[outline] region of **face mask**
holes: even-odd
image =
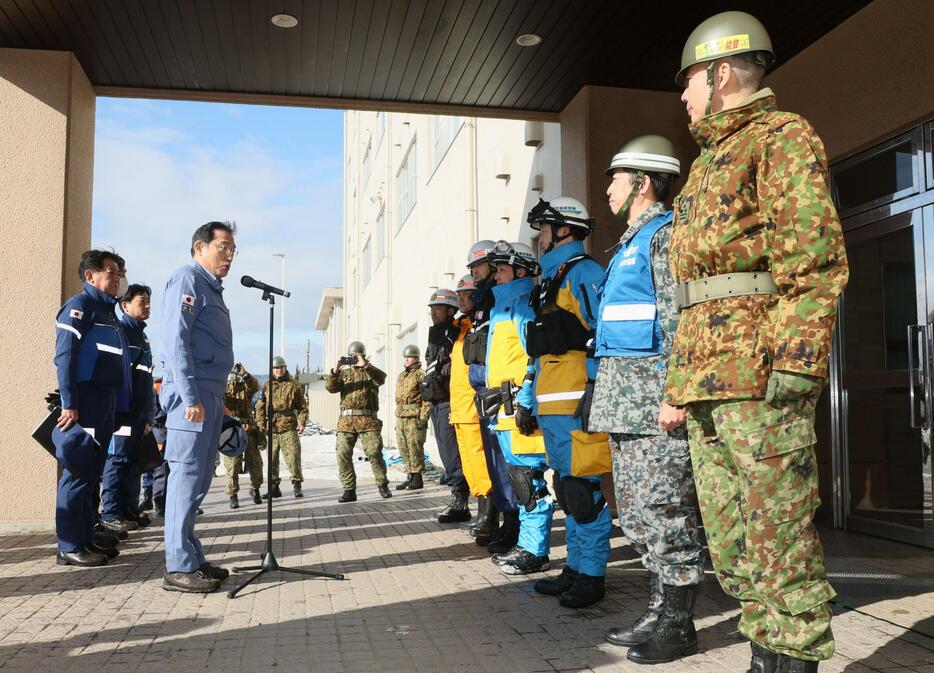
[[[121,277],[120,279],[116,297],[121,298],[125,295],[128,289],[129,285],[128,281],[125,277]]]

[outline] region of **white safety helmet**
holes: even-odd
[[[469,270],[475,264],[487,261],[487,256],[488,254],[495,244],[495,242],[491,240],[485,239],[475,243],[469,248],[466,265]]]
[[[571,197],[561,196],[548,200],[540,199],[528,214],[527,221],[533,229],[540,230],[541,224],[546,223],[551,224],[554,229],[561,226],[568,226],[579,229],[586,235],[592,231],[594,222],[581,202]]]
[[[467,274],[459,280],[456,288],[456,292],[467,291],[472,291],[476,289],[476,284],[471,274]]]
[[[540,275],[541,267],[532,249],[526,244],[519,242],[508,242],[500,239],[493,247],[487,258],[488,262],[492,265],[504,264],[518,268],[524,268],[532,276]]]
[[[449,289],[439,289],[432,293],[428,303],[429,307],[438,305],[451,307],[456,309],[458,306],[456,293]]]

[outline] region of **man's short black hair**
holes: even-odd
[[[197,241],[201,241],[207,244],[214,240],[216,230],[225,231],[233,235],[236,234],[237,227],[235,223],[230,221],[212,221],[198,227],[192,236],[190,254],[194,256],[194,246]]]
[[[677,180],[677,176],[669,173],[645,172],[645,174],[650,180],[656,199],[661,202],[666,202],[670,193],[672,185]],[[630,182],[634,179],[638,171],[633,169],[626,168],[625,170],[630,176]]]
[[[125,260],[114,251],[91,249],[82,253],[79,264],[79,278],[84,282],[86,271],[99,271],[103,270],[105,261],[110,260],[114,262],[119,269],[125,269]]]
[[[121,303],[125,302],[130,303],[137,295],[146,294],[151,298],[152,292],[150,287],[142,284],[138,284],[134,283],[129,285],[127,290],[121,299]]]

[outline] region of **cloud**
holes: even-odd
[[[286,285],[293,295],[285,304],[287,328],[287,358],[290,368],[303,363],[306,340],[311,340],[311,368],[321,363],[320,335],[313,330],[322,287],[340,284],[342,224],[341,160],[339,146],[336,155],[316,153],[313,147],[283,155],[268,148],[263,133],[277,133],[277,128],[253,130],[232,141],[229,133],[208,137],[185,126],[184,115],[165,113],[147,100],[139,110],[123,100],[99,120],[96,137],[93,245],[114,248],[127,260],[129,282],[142,282],[153,287],[153,315],[147,332],[158,354],[162,290],[170,273],[189,260],[190,236],[196,227],[209,220],[234,220],[238,226],[237,244],[240,252],[225,283],[225,299],[232,313],[236,356],[252,371],[266,371],[268,310],[258,291],[242,287],[238,280],[244,273],[278,286],[281,281],[281,261],[271,254],[285,252]],[[279,318],[277,314],[274,338],[279,341]],[[229,113],[224,116],[238,120],[243,117]]]

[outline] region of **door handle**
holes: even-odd
[[[927,330],[926,325],[907,325],[907,332],[908,385],[909,393],[910,417],[910,428],[920,429],[929,423],[927,385],[927,376],[929,364]],[[921,367],[917,368],[915,362],[915,351],[919,342],[919,335],[921,344]],[[921,388],[923,399],[919,414],[919,406],[916,401],[916,387]]]

